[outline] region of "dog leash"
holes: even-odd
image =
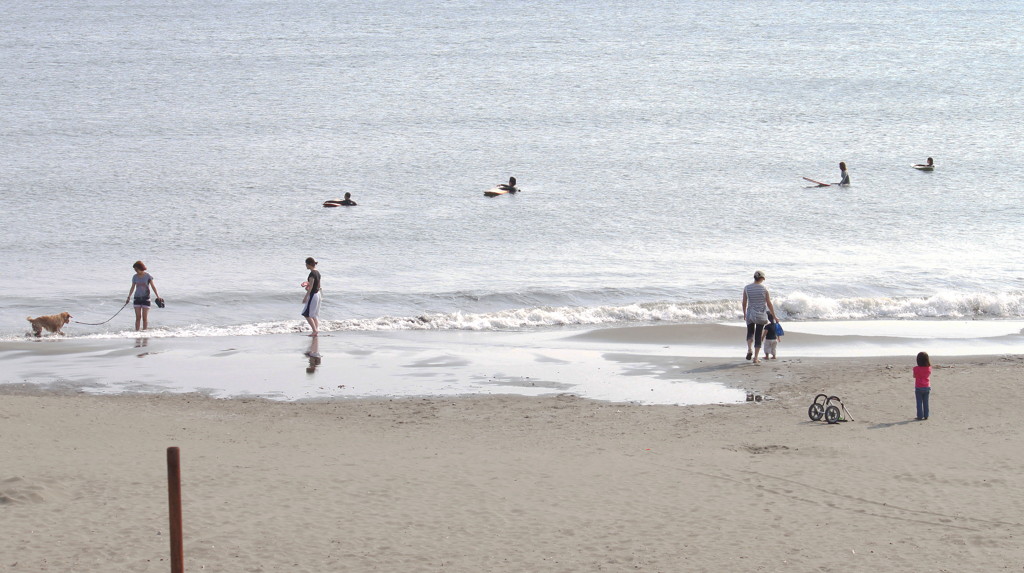
[[[78,324],[89,325],[101,325],[111,321],[126,307],[127,307],[129,303],[127,300],[125,303],[115,314],[105,321],[98,323],[91,323],[76,321],[71,321]]]

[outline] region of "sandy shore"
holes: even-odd
[[[1024,565],[1024,427],[1019,423],[1024,355],[937,358],[930,420],[915,422],[910,358],[783,358],[757,368],[733,359],[624,354],[603,359],[641,370],[709,382],[734,381],[740,368],[746,386],[766,395],[766,401],[726,405],[650,406],[591,401],[573,395],[449,397],[288,402],[251,398],[217,399],[195,394],[88,395],[72,387],[57,392],[19,383],[0,385],[0,571],[169,571],[165,449],[181,447],[187,571],[459,571],[937,571],[1020,570]],[[840,395],[856,420],[834,425],[808,421],[806,409],[818,392]]]

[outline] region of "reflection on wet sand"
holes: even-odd
[[[308,359],[308,365],[305,370],[309,374],[314,374],[316,371],[318,366],[320,366],[322,361],[319,351],[319,337],[312,337],[309,349],[304,354]]]

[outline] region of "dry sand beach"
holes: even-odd
[[[932,418],[915,422],[911,355],[870,358],[781,357],[758,368],[731,357],[612,356],[605,359],[661,371],[671,362],[676,377],[730,384],[742,374],[745,388],[765,395],[763,402],[686,406],[621,404],[583,399],[570,393],[550,395],[275,401],[257,398],[216,399],[193,393],[89,395],[74,387],[59,389],[19,383],[0,384],[0,571],[169,571],[165,449],[181,447],[186,571],[458,571],[988,571],[1024,569],[1024,431],[1020,422],[1024,355],[934,357]],[[840,395],[856,420],[833,425],[808,420],[806,409],[818,392]],[[540,361],[538,368],[558,368],[558,363]]]

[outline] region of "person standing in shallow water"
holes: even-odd
[[[132,265],[136,273],[132,278],[132,283],[125,304],[132,300],[135,313],[135,331],[148,330],[148,314],[151,306],[150,291],[155,295],[158,303],[163,304],[159,296],[153,277],[147,272],[147,268],[142,261],[137,261]]]
[[[321,276],[318,270],[316,270],[317,261],[312,257],[308,257],[305,261],[306,267],[310,272],[305,286],[306,290],[306,294],[303,300],[304,306],[302,314],[306,319],[312,329],[310,336],[314,337],[318,336],[319,326],[318,318],[321,301]]]
[[[756,363],[760,362],[759,355],[762,344],[764,326],[769,323],[768,310],[773,316],[777,316],[767,289],[763,284],[766,278],[764,271],[758,270],[754,274],[754,282],[744,287],[741,304],[747,328],[746,340],[748,349],[747,350],[746,359]]]
[[[850,185],[850,178],[845,162],[840,162],[839,167],[841,171],[841,181],[836,185],[842,186],[846,186]]]

